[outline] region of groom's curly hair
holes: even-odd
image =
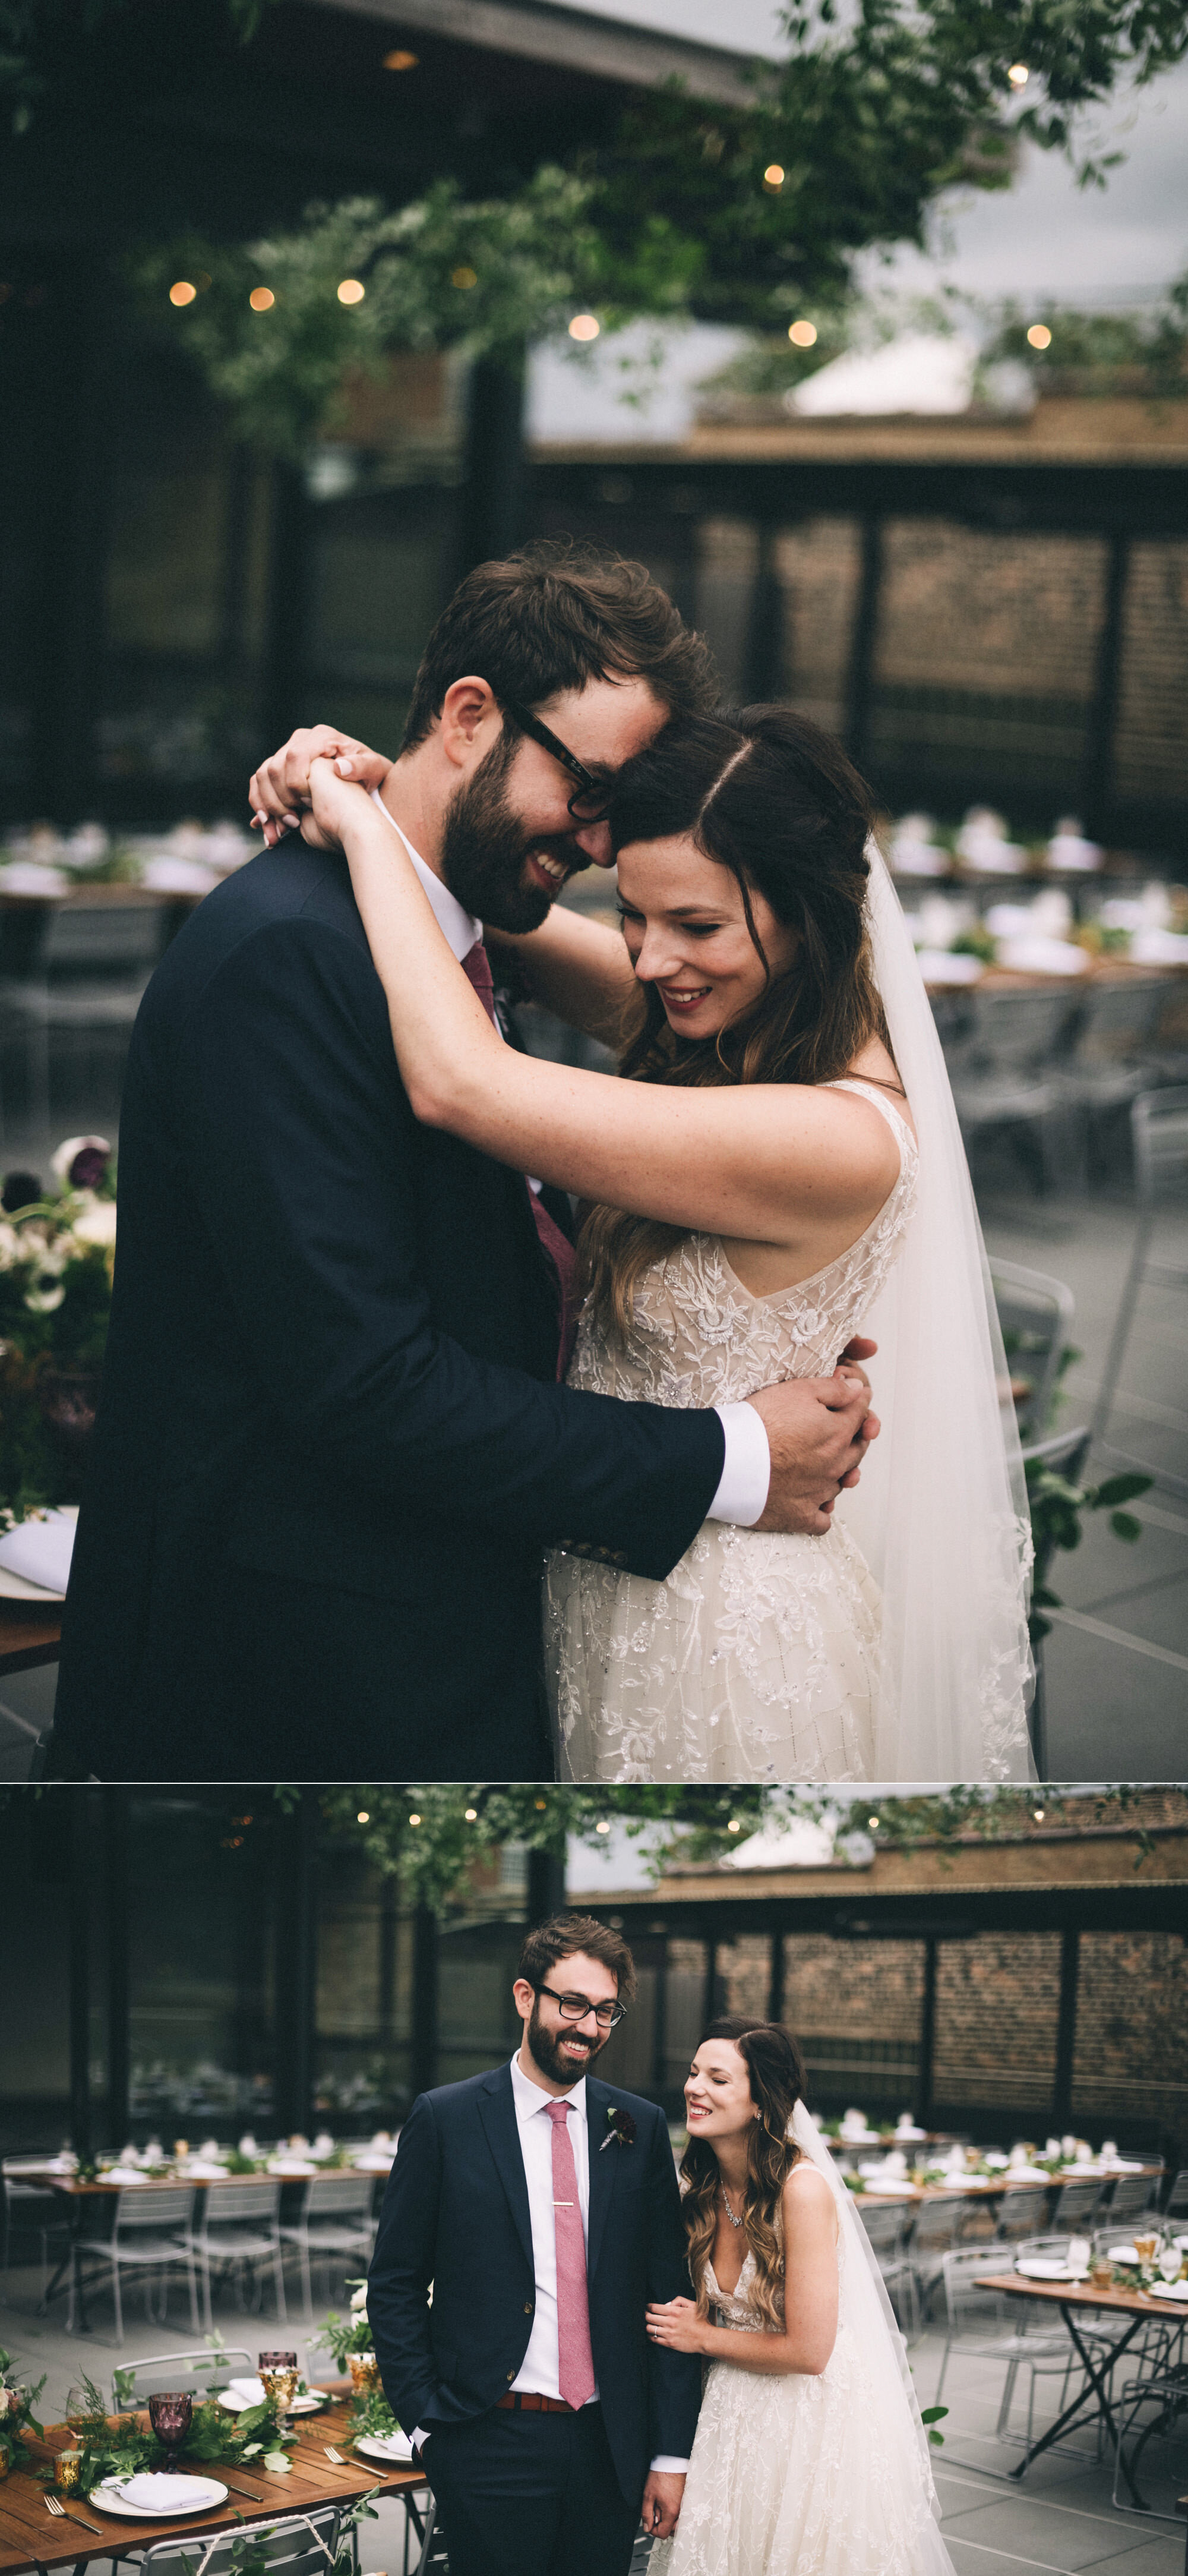
[[[804,2070],[800,2050],[786,2027],[770,2022],[757,2023],[745,2016],[723,2016],[707,2026],[697,2047],[715,2039],[730,2041],[744,2058],[756,2114],[748,2133],[748,2169],[741,2225],[756,2262],[755,2299],[768,2327],[777,2331],[783,2328],[784,2256],[780,2219],[783,2185],[800,2158],[800,2150],[788,2133],[797,2102],[803,2098]],[[710,2140],[691,2132],[680,2169],[690,2272],[699,2313],[708,2314],[707,2266],[717,2230],[720,2169]]]
[[[506,695],[531,711],[564,690],[579,690],[594,679],[640,677],[673,716],[708,713],[720,703],[721,691],[711,654],[703,638],[686,626],[674,604],[641,564],[566,538],[540,540],[503,559],[480,564],[460,583],[431,631],[417,672],[401,748],[405,753],[427,738],[451,684],[470,674],[485,678],[499,701]]]

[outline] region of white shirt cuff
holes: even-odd
[[[414,2429],[409,2438],[413,2447],[419,2449],[428,2437],[426,2430],[419,2426]]]
[[[689,2467],[689,2459],[660,2455],[653,2459],[650,2464],[651,2471],[661,2473],[686,2474]]]
[[[770,1483],[771,1465],[768,1435],[760,1414],[748,1401],[722,1404],[715,1408],[723,1424],[726,1444],[722,1475],[706,1518],[751,1527],[758,1521],[766,1505]]]

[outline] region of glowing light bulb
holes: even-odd
[[[468,1807],[464,1812],[466,1822],[472,1822],[477,1821],[478,1811],[472,1807]]]
[[[1043,1821],[1047,1811],[1042,1807],[1038,1807],[1033,1810],[1033,1816],[1036,1821]]]
[[[1026,337],[1029,344],[1037,350],[1046,350],[1052,343],[1052,332],[1048,326],[1041,324],[1034,324],[1027,329]]]
[[[355,306],[362,301],[366,292],[364,284],[356,278],[345,278],[337,287],[337,299],[345,306]]]
[[[568,327],[569,336],[578,343],[591,343],[600,335],[600,323],[594,315],[584,313],[576,315],[572,318]]]
[[[880,1818],[876,1815],[871,1815],[868,1819],[868,1825],[870,1829],[878,1829],[880,1822]]]
[[[1022,63],[1015,63],[1008,67],[1007,77],[1012,87],[1017,90],[1022,90],[1027,84],[1029,77],[1029,67]]]
[[[422,1817],[418,1812],[410,1813],[408,1820],[410,1827],[419,1827],[422,1821]]]
[[[257,312],[266,312],[274,306],[276,299],[273,291],[264,286],[252,290],[248,298],[251,309]]]
[[[736,1819],[730,1819],[727,1825],[727,1831],[733,1834],[737,1834],[741,1829],[740,1821]]]
[[[773,190],[777,190],[782,187],[785,177],[785,171],[783,166],[773,162],[765,168],[763,176],[765,186]]]
[[[361,1825],[367,1824],[370,1820],[370,1815],[369,1811],[357,1811],[357,1822]]]
[[[788,328],[788,338],[796,347],[807,348],[815,345],[818,335],[817,327],[809,320],[802,318],[793,321]]]
[[[596,1831],[600,1834],[609,1834],[611,1829],[608,1821],[599,1820],[596,1825]]]
[[[419,58],[414,52],[397,47],[383,56],[383,67],[393,72],[405,72],[418,67]]]
[[[172,305],[179,308],[187,306],[196,299],[198,290],[195,284],[187,280],[178,280],[169,288],[169,300]]]

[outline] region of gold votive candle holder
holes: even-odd
[[[76,2448],[65,2448],[56,2454],[54,2465],[55,2486],[63,2493],[77,2492],[80,2484],[82,2461],[82,2452]]]
[[[358,2397],[381,2386],[377,2357],[372,2353],[349,2353],[347,2359],[353,2390]]]

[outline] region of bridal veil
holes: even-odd
[[[920,1148],[916,1206],[899,1259],[864,1328],[880,1345],[870,1373],[882,1430],[858,1486],[837,1505],[883,1591],[883,1659],[875,1729],[875,1777],[879,1780],[1023,1780],[1035,1777],[1026,1722],[1033,1679],[1027,1624],[1031,1542],[1024,1472],[993,1288],[943,1053],[904,916],[883,859],[872,841],[867,912],[873,965],[895,1058],[912,1112]]]

